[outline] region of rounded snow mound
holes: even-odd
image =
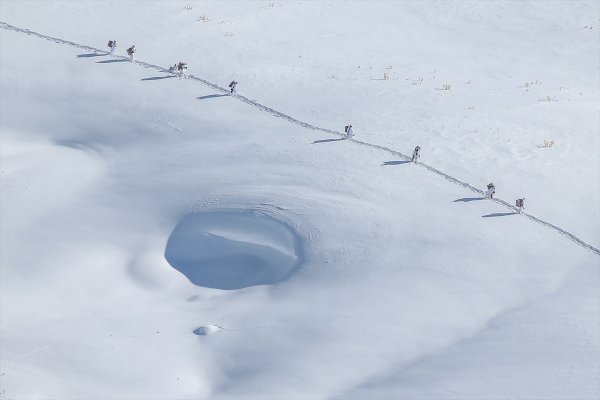
[[[193,283],[200,286],[228,290],[239,289],[256,285],[270,285],[287,279],[297,268],[301,261],[301,239],[288,225],[263,212],[255,210],[228,210],[189,215],[177,225],[169,238],[164,256],[170,265],[183,274]]]

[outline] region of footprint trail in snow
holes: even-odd
[[[345,133],[329,129],[316,126],[300,120],[239,94],[230,97],[232,97],[268,113],[308,129],[314,130],[342,137],[346,137]],[[0,20],[0,28],[1,28],[33,36],[52,41],[59,44],[65,44],[78,48],[109,56],[108,52],[93,47],[46,35],[27,29],[17,27]],[[555,225],[526,212],[521,211],[521,215],[537,223],[545,226],[555,231],[595,254],[600,255],[600,250],[584,241],[574,234]],[[444,178],[450,182],[461,186],[473,192],[483,196],[484,191],[473,186],[422,162],[417,162],[418,165]],[[412,158],[400,152],[387,147],[358,140],[350,137],[349,141],[358,145],[369,147],[383,151],[408,161]],[[193,75],[186,75],[184,78],[200,82],[219,92],[228,94],[229,90],[214,83]],[[138,60],[133,60],[131,62],[147,68],[156,70],[165,73],[170,73],[168,68]],[[506,201],[495,197],[492,201],[505,207],[517,213],[517,208]],[[129,61],[129,57],[112,55],[113,58]]]

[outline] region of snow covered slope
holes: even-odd
[[[600,6],[595,2],[34,2],[0,2],[1,22],[102,50],[110,38],[118,41],[117,57],[9,29],[0,29],[0,258],[0,387],[5,398],[191,399],[204,398],[342,399],[369,398],[598,398],[600,394],[600,257],[593,251],[600,246],[600,60]],[[236,78],[241,96],[273,109],[258,108],[193,79],[178,79],[149,66],[119,59],[135,43],[140,61],[163,67],[185,60],[191,75],[223,87]],[[527,212],[574,236],[568,236],[481,196],[459,182],[481,189],[494,180],[499,197],[511,203],[525,195]],[[423,163],[461,182],[449,180],[396,154],[361,142],[408,154],[420,144]],[[353,141],[305,125],[340,131],[352,122],[357,138]]]

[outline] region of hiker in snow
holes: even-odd
[[[354,136],[352,125],[347,125],[346,127],[345,125],[344,131],[346,134],[346,138],[350,138]]]
[[[415,164],[420,156],[420,146],[416,146],[413,152],[412,158],[412,162]]]
[[[238,82],[234,80],[229,84],[230,89],[230,93],[232,94],[236,94],[236,90]]]
[[[115,40],[111,40],[108,42],[108,46],[110,50],[109,54],[112,55],[113,55],[115,51],[117,46],[117,42]]]
[[[136,50],[134,45],[131,46],[131,47],[127,49],[127,53],[130,57],[130,61],[133,61]]]
[[[487,190],[485,193],[486,197],[492,198],[492,200],[495,193],[495,186],[493,183],[489,183],[487,186]]]
[[[521,210],[524,209],[524,202],[525,198],[521,198],[516,200],[516,206],[518,210],[519,213],[521,213]]]
[[[184,72],[187,68],[187,64],[182,62],[179,62],[177,65],[177,71],[179,72],[179,76],[181,79],[184,75]]]

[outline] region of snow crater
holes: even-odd
[[[287,279],[300,266],[302,259],[302,242],[299,235],[286,224],[261,210],[222,210],[190,215],[181,221],[175,228],[168,240],[164,256],[171,266],[183,274],[193,283],[199,286],[228,290],[233,290],[258,285],[271,285]]]

